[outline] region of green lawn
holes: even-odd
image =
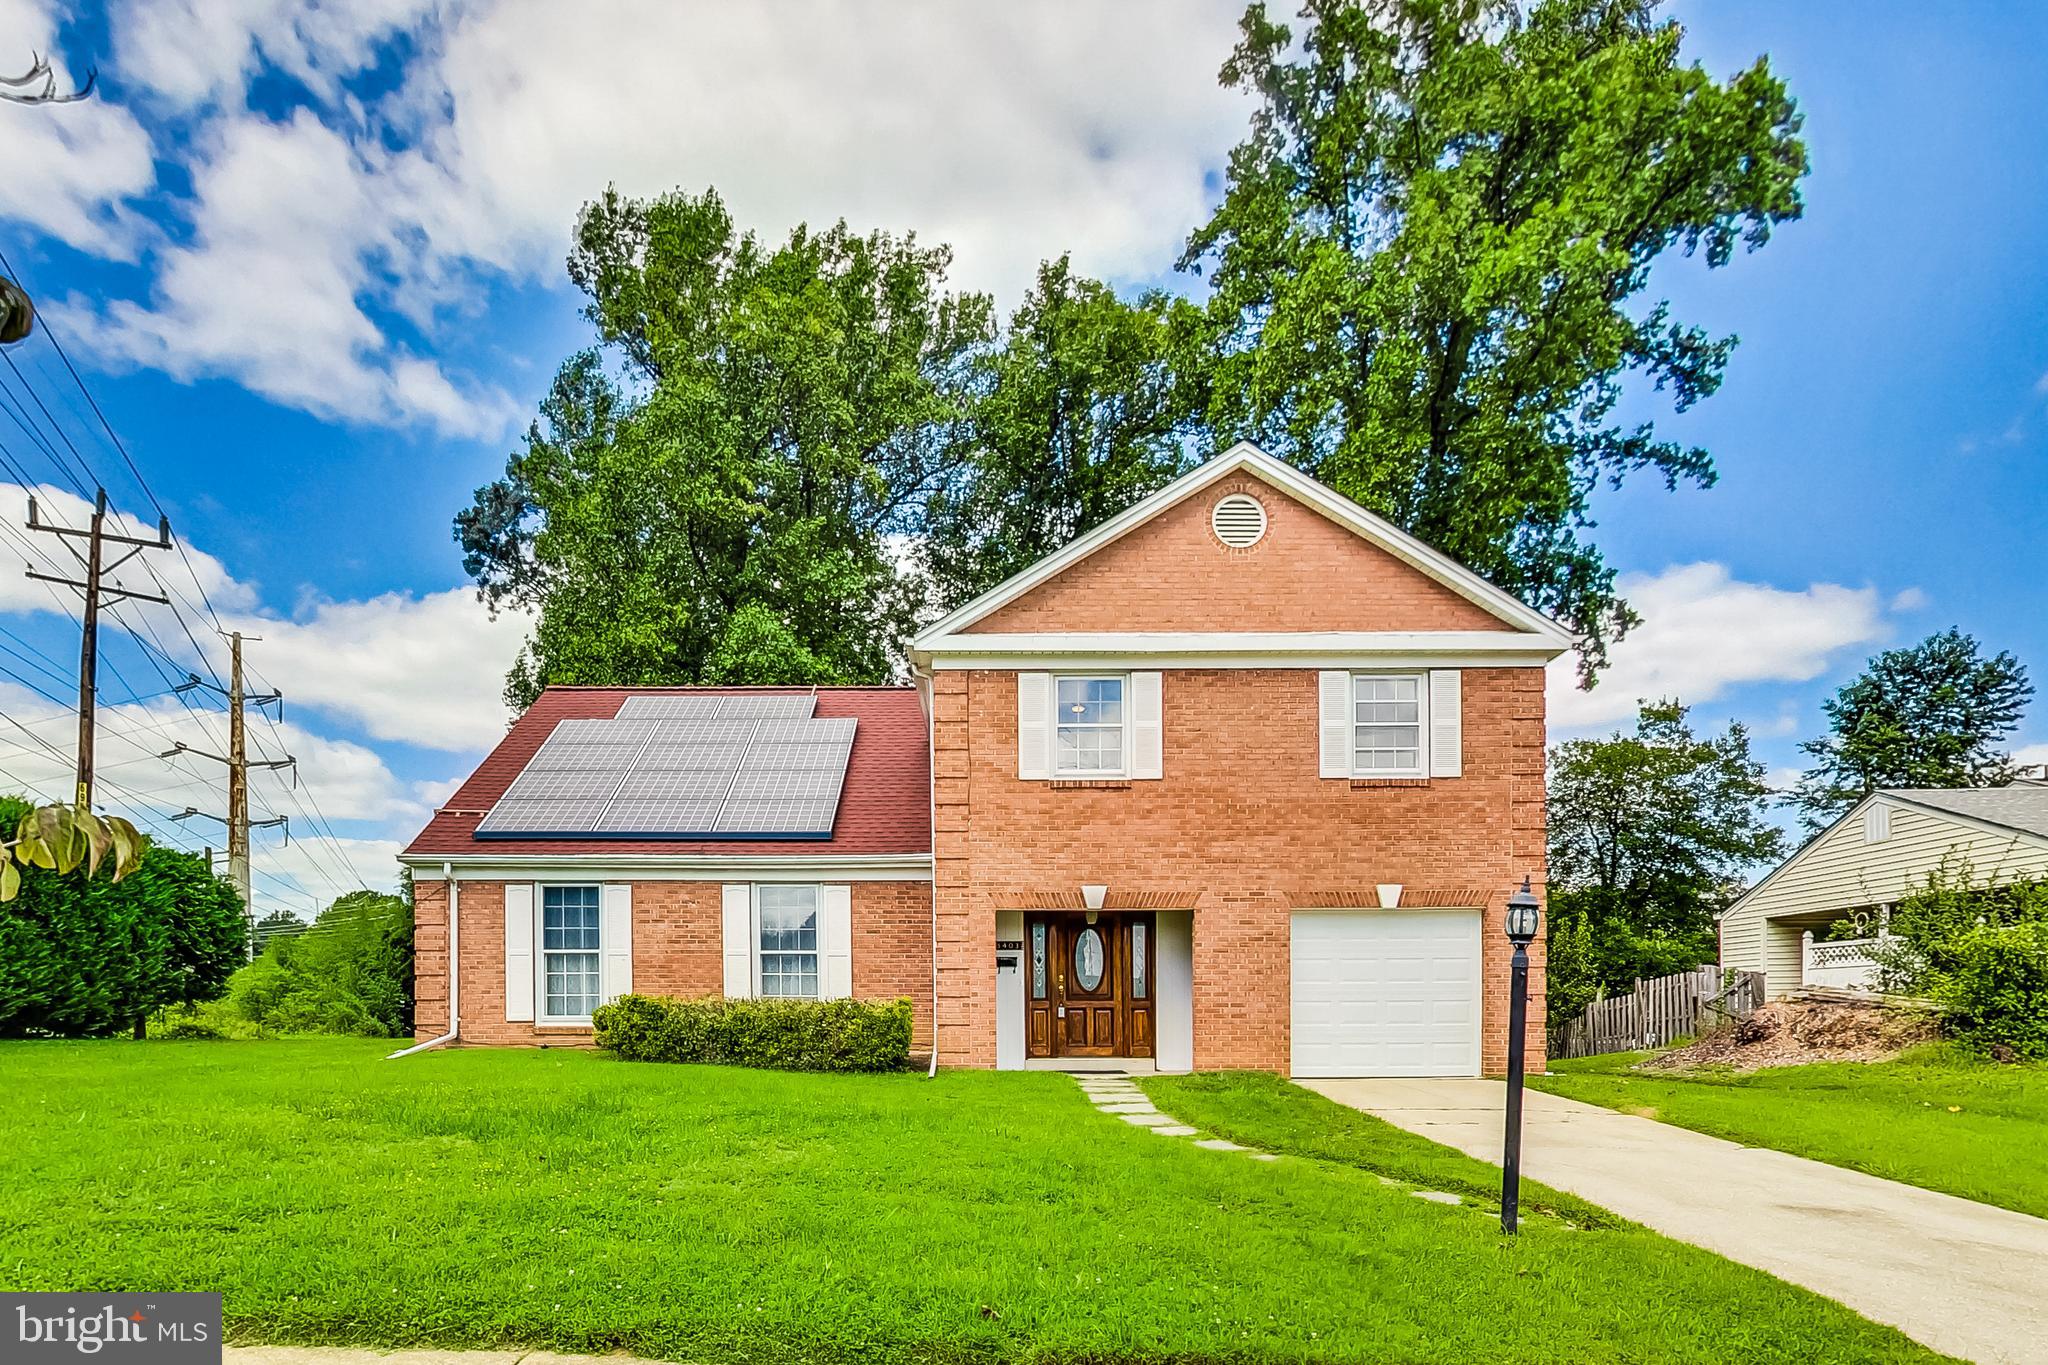
[[[837,1077],[623,1064],[589,1053],[472,1050],[383,1062],[384,1044],[324,1040],[263,1043],[21,1043],[0,1045],[8,1144],[0,1175],[0,1288],[221,1289],[234,1339],[386,1345],[511,1345],[739,1361],[1880,1360],[1928,1357],[1901,1336],[1782,1282],[1632,1227],[1537,1215],[1509,1240],[1486,1211],[1419,1201],[1372,1169],[1371,1152],[1394,1153],[1431,1186],[1485,1185],[1483,1167],[1372,1131],[1372,1121],[1276,1083],[1211,1090],[1204,1120],[1273,1150],[1325,1152],[1268,1163],[1156,1136],[1095,1113],[1069,1078],[1045,1074]]]
[[[1742,1142],[1792,1153],[2048,1218],[2048,1067],[2000,1065],[1934,1046],[1882,1063],[1831,1063],[1767,1069],[1747,1074],[1724,1071],[1681,1073],[1631,1071],[1647,1054],[1637,1053],[1555,1062],[1554,1075],[1529,1079],[1532,1087]]]

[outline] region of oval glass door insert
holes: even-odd
[[[1093,992],[1099,988],[1104,974],[1104,948],[1102,936],[1094,926],[1085,928],[1076,938],[1074,948],[1074,969],[1076,984],[1084,991]]]

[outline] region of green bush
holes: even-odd
[[[629,995],[597,1008],[593,1015],[596,1042],[624,1060],[701,1063],[806,1071],[877,1072],[900,1069],[908,1063],[912,1018],[911,1001],[698,999]]]
[[[412,908],[407,898],[362,890],[339,897],[310,924],[291,931],[273,915],[263,921],[271,927],[261,954],[238,971],[228,985],[228,1002],[258,1033],[322,1033],[377,1037],[408,1037],[413,1029]]]
[[[1944,1029],[1961,1043],[1984,1052],[2001,1045],[2026,1058],[2048,1061],[2048,924],[2037,921],[2009,925],[1976,927],[1953,941],[1951,969],[1938,988],[1938,998],[1949,1007]]]
[[[226,1039],[226,1034],[218,1027],[200,1018],[188,1015],[180,1015],[169,1018],[156,1031],[154,1036],[160,1040],[171,1041],[221,1040]]]
[[[229,883],[213,875],[202,857],[153,844],[145,850],[136,870],[115,884],[105,872],[89,878],[82,869],[64,875],[42,867],[24,867],[18,896],[0,906],[0,1037],[41,1036],[91,1037],[132,1030],[164,1008],[217,998],[242,958],[245,929],[241,901]],[[0,797],[0,827],[10,827],[30,806],[20,798]]]

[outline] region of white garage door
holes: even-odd
[[[1291,1071],[1301,1077],[1390,1076],[1471,1076],[1479,1073],[1481,914],[1462,910],[1299,911],[1292,916]]]

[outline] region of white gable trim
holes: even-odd
[[[1548,635],[1503,631],[1385,632],[1137,632],[969,633],[936,640],[923,649],[923,661],[933,669],[978,668],[1102,669],[1116,671],[1168,663],[1181,667],[1226,668],[1312,667],[1369,669],[1402,666],[1428,668],[1542,666],[1568,647]]]
[[[1838,830],[1861,818],[1868,809],[1880,803],[1893,808],[1906,808],[1962,828],[2025,844],[2048,847],[2048,839],[2013,827],[1973,817],[1915,800],[1896,791],[1881,788],[1862,799],[1744,893],[1723,915],[1723,923],[1731,922],[1750,913],[1750,903],[1766,889],[1791,873]],[[1884,844],[1872,844],[1869,856],[1882,859]]]
[[[912,640],[911,650],[929,652],[962,630],[1208,486],[1234,474],[1248,471],[1394,556],[1426,576],[1524,632],[1545,637],[1560,652],[1572,644],[1570,635],[1562,626],[1425,543],[1249,443],[1241,442],[930,626]]]

